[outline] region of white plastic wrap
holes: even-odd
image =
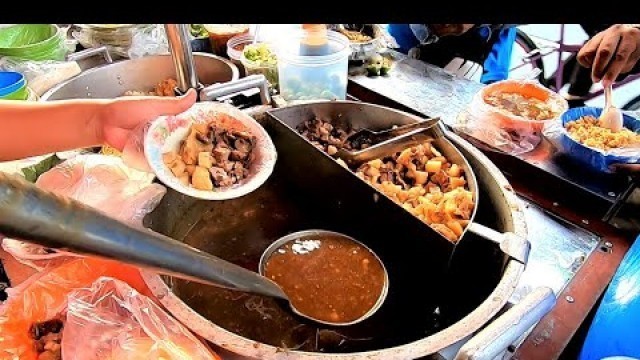
[[[558,119],[568,108],[567,102],[556,93],[545,88],[535,81],[521,80],[505,80],[488,85],[475,94],[471,102],[463,112],[459,115],[458,120],[453,126],[455,130],[473,137],[494,148],[509,154],[516,155],[528,152],[534,149],[542,140],[542,130],[545,125]],[[503,108],[490,104],[487,99],[497,96],[502,96],[502,94],[514,94],[528,98],[534,98],[540,100],[548,114],[546,120],[537,120],[532,116],[517,115],[510,111]],[[519,102],[503,100],[501,104],[506,108]]]
[[[121,158],[112,156],[93,154],[75,156],[67,161],[62,163],[40,176],[36,182],[39,187],[74,199],[93,207],[119,220],[135,225],[142,225],[143,218],[156,207],[166,192],[166,188],[159,184],[152,184],[153,174],[141,172],[125,166]],[[2,242],[2,247],[19,261],[38,270],[54,265],[53,261],[61,257],[76,256],[76,255],[46,248],[16,239],[5,238]]]
[[[56,61],[52,60],[38,61],[25,60],[9,57],[0,57],[0,69],[7,71],[14,71],[22,73],[25,77],[29,88],[39,96],[43,94],[48,90],[54,86],[80,73],[81,69],[76,61]]]
[[[155,24],[148,27],[140,27],[133,29],[132,39],[130,48],[128,50],[128,54],[129,58],[139,58],[145,56],[167,54],[169,51],[169,47],[168,42],[163,24]]]

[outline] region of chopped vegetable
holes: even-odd
[[[62,162],[64,161],[55,154],[47,158],[46,158],[38,163],[28,167],[21,169],[22,173],[23,173],[26,180],[33,183],[37,180],[40,175],[47,171],[51,169]]]

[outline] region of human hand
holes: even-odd
[[[474,24],[429,24],[430,29],[439,37],[452,35],[454,36],[461,35],[473,28]]]
[[[602,80],[615,81],[619,74],[629,72],[640,59],[640,29],[633,26],[622,24],[616,24],[597,34],[586,43],[581,49],[578,54],[577,59],[582,66],[592,69],[592,80],[596,83]]]
[[[122,151],[133,131],[152,120],[160,116],[175,115],[184,112],[194,104],[197,96],[195,89],[190,89],[187,93],[180,97],[125,96],[117,98],[111,101],[98,116],[96,126],[99,133],[99,137],[105,144]]]

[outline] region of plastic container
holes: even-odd
[[[74,24],[75,31],[72,31],[72,35],[84,48],[91,48],[103,46],[107,46],[110,52],[121,57],[129,57],[129,50],[132,46],[134,33],[140,28],[148,27],[150,25],[140,24]]]
[[[220,56],[225,56],[227,53],[227,44],[230,39],[236,36],[250,33],[249,32],[249,24],[204,24],[203,26],[208,32],[212,47],[213,53]]]
[[[546,122],[558,119],[562,113],[568,109],[567,101],[563,97],[535,82],[509,79],[501,81],[488,85],[478,92],[472,101],[470,110],[473,115],[489,119],[495,125],[506,130],[521,131],[540,133]],[[489,104],[485,100],[487,97],[498,93],[513,93],[522,95],[528,98],[535,98],[542,101],[552,109],[554,116],[544,120],[538,120],[516,115],[506,110],[501,109]]]
[[[279,79],[278,72],[278,67],[277,62],[268,63],[263,61],[254,61],[247,59],[246,54],[246,50],[254,46],[253,44],[248,45],[250,46],[245,47],[241,54],[240,61],[245,71],[245,75],[259,74],[263,74],[269,82],[271,87],[278,90],[278,83]],[[273,48],[269,44],[263,43],[259,43],[255,45],[261,46],[266,46],[272,54],[274,52]]]
[[[227,45],[227,55],[232,62],[239,68],[242,77],[246,76],[246,73],[241,61],[242,53],[245,46],[251,44],[254,38],[250,33],[235,36],[228,40]]]
[[[0,29],[0,55],[9,56],[25,59],[36,60],[62,60],[67,52],[63,34],[59,28],[53,24],[21,24]]]
[[[282,38],[276,46],[276,52],[278,60],[279,85],[282,96],[286,101],[299,100],[310,100],[323,99],[332,100],[337,99],[342,100],[346,99],[346,95],[348,72],[348,60],[351,53],[350,42],[346,36],[334,31],[327,31],[328,45],[328,55],[301,55],[301,48],[300,43],[306,33],[298,31],[293,34]]]
[[[636,163],[640,162],[640,151],[637,150],[629,153],[628,155],[608,153],[586,146],[571,138],[564,128],[567,123],[589,115],[598,118],[602,112],[602,108],[589,107],[571,108],[561,115],[561,121],[563,129],[559,139],[559,143],[562,152],[572,159],[593,170],[599,172],[612,173],[610,166],[616,163]],[[640,121],[629,115],[623,114],[624,127],[637,133],[640,133]]]
[[[0,97],[9,95],[17,91],[26,86],[26,80],[23,74],[18,72],[8,71],[2,71],[0,74]]]

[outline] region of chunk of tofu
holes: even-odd
[[[186,173],[184,173],[178,177],[179,180],[183,185],[188,186],[189,186],[190,182],[190,178],[189,174],[185,172]]]
[[[213,184],[210,175],[209,171],[205,168],[200,166],[197,166],[194,171],[191,179],[191,183],[194,188],[201,190],[213,190]]]
[[[176,159],[173,163],[170,168],[173,174],[177,177],[181,176],[185,171],[186,170],[186,166],[184,162],[180,159]]]
[[[431,160],[426,162],[425,169],[426,171],[432,173],[437,173],[441,170],[442,164],[440,161]]]
[[[449,176],[454,177],[459,177],[461,174],[461,168],[456,164],[452,164],[447,173],[448,173]]]
[[[209,152],[200,152],[198,155],[198,166],[200,166],[208,169],[212,167],[213,165],[213,157],[211,153]]]
[[[416,184],[421,185],[425,184],[428,180],[428,173],[423,171],[416,171],[414,172],[415,182]]]
[[[166,153],[165,153],[162,155],[163,161],[167,166],[171,167],[171,166],[175,160],[179,159],[178,153],[174,151],[170,151]]]

